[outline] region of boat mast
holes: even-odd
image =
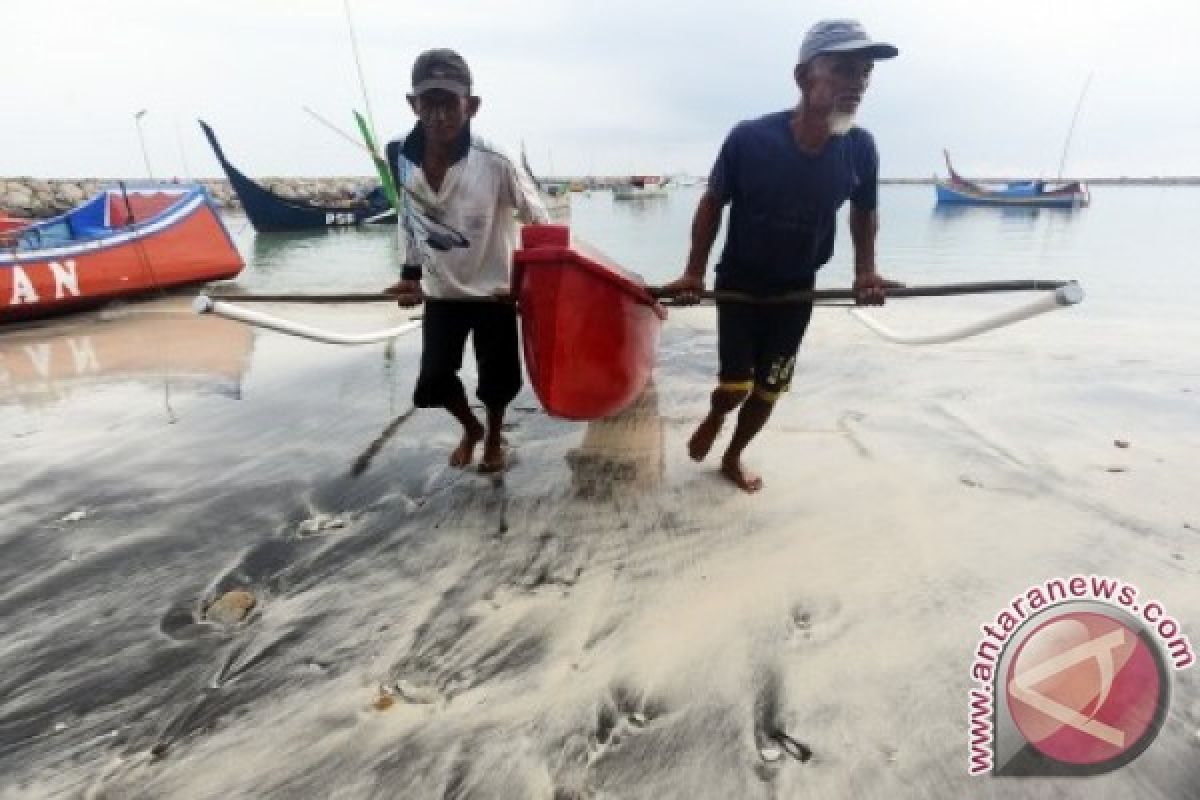
[[[372,132],[376,131],[374,118],[361,61],[357,38],[350,9],[350,0],[344,0],[344,8],[348,26],[350,39],[366,110],[366,115]]]
[[[1063,172],[1073,134],[1082,106],[1083,102],[1092,78],[1092,73],[1089,73],[1082,89],[1071,120],[1059,165],[1057,177],[1058,182],[1062,180]]]

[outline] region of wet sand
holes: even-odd
[[[348,350],[258,332],[248,338],[210,318],[211,335],[181,334],[220,348],[228,357],[144,344],[171,341],[192,318],[169,302],[0,335],[0,548],[0,797],[434,797],[561,798],[1020,797],[1183,798],[1200,786],[1200,692],[1195,669],[1174,674],[1172,709],[1159,739],[1133,765],[1090,781],[968,779],[966,698],[979,627],[1029,584],[1082,572],[1122,577],[1162,603],[1194,639],[1200,635],[1200,507],[1193,486],[1200,435],[1200,368],[1180,337],[1148,341],[1118,320],[1099,329],[1082,314],[1059,313],[960,344],[919,350],[885,345],[838,310],[817,311],[794,387],[746,459],[767,481],[759,495],[745,497],[717,476],[717,448],[704,466],[686,459],[685,440],[706,406],[716,348],[711,310],[672,311],[652,392],[623,418],[589,426],[546,418],[527,387],[510,416],[517,463],[501,480],[444,466],[456,438],[447,417],[408,407],[419,339]],[[74,352],[64,336],[105,336],[119,370],[102,362],[89,375],[40,373],[30,353]],[[250,590],[256,601],[243,622],[210,623],[202,612],[229,589]],[[365,331],[394,313],[360,308],[309,310],[307,319]],[[899,327],[951,323],[952,312],[909,305],[880,312]],[[151,325],[117,345],[112,327]]]

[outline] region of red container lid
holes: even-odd
[[[570,242],[570,232],[568,227],[564,225],[548,224],[522,226],[521,235],[522,249],[533,249],[545,247],[568,247]]]

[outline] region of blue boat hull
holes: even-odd
[[[1089,200],[1087,192],[1081,187],[1070,191],[1058,192],[1044,192],[1033,182],[1010,184],[1004,189],[984,191],[971,191],[955,187],[939,181],[936,185],[937,201],[939,205],[989,206],[997,207],[1076,208],[1086,206]]]
[[[373,192],[371,203],[360,206],[324,206],[285,198],[263,187],[242,173],[227,160],[212,129],[203,121],[198,121],[245,212],[255,230],[263,232],[307,231],[336,227],[346,227],[362,224],[390,210],[390,206],[380,192]],[[379,221],[395,224],[395,214]]]

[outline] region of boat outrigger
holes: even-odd
[[[592,257],[570,245],[566,226],[527,226],[522,232],[523,248],[515,254],[513,293],[510,297],[465,298],[460,302],[518,302],[527,375],[546,411],[568,419],[586,420],[605,418],[626,409],[647,386],[655,363],[658,339],[666,311],[658,301],[671,296],[663,290],[647,286],[601,257]],[[1014,280],[888,288],[888,298],[952,296],[1002,292],[1034,292],[1042,295],[1029,303],[954,328],[928,333],[897,332],[874,319],[862,308],[850,306],[851,313],[882,340],[901,345],[941,344],[967,338],[1083,301],[1083,289],[1074,281]],[[197,313],[209,313],[323,343],[350,345],[384,342],[419,329],[421,323],[409,320],[386,330],[351,334],[323,329],[244,307],[250,302],[299,303],[391,302],[395,295],[378,293],[329,295],[199,295],[193,305]],[[841,288],[795,293],[766,300],[725,292],[703,292],[703,298],[724,302],[797,302],[845,305],[854,302],[854,290]]]

